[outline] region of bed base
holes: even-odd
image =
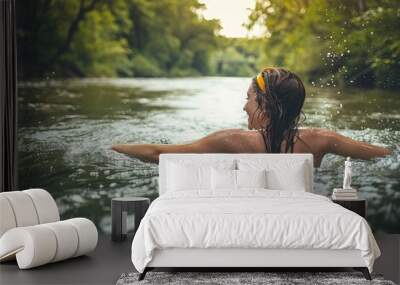
[[[371,276],[367,267],[355,267],[352,269],[359,271],[361,271],[363,274],[365,278],[365,279],[370,280],[372,280]]]
[[[362,272],[362,273],[366,280],[372,280],[371,276],[367,267],[353,267],[354,270]],[[140,281],[144,279],[146,275],[146,273],[155,269],[157,269],[157,267],[146,267],[143,272],[139,274],[138,281]],[[229,272],[240,272],[247,271],[242,269],[244,268],[229,268],[235,270],[229,270]],[[215,267],[211,268],[202,268],[203,270],[201,271],[204,271],[204,269],[208,269],[206,270],[212,272],[216,270],[214,269],[222,269],[219,267]],[[282,269],[285,271],[289,271],[294,268],[293,267],[291,268],[274,268],[274,270],[277,270],[282,271]],[[251,269],[255,269],[258,271],[264,271],[260,269],[271,269],[271,267],[269,268],[245,268],[249,271],[254,271],[252,270],[248,270]],[[197,268],[187,267],[184,269],[188,268],[192,269],[196,269]],[[317,269],[315,268],[308,268],[311,269]],[[269,271],[265,270],[263,270],[267,272]],[[162,268],[164,267],[159,267]]]
[[[266,269],[270,270],[273,269],[283,268],[287,271],[300,268],[305,270],[320,268],[326,269],[333,268],[353,268],[354,270],[361,271],[367,280],[371,280],[371,277],[359,250],[341,249],[342,250],[324,249],[291,249],[223,248],[167,248],[161,250],[157,248],[154,252],[153,257],[144,270],[139,276],[139,280],[143,280],[147,272],[156,268],[196,268],[209,269],[206,271],[211,271],[218,268],[229,268],[238,271],[247,271],[250,269],[255,269],[259,270]]]

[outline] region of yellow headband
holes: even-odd
[[[266,85],[261,71],[257,76],[256,79],[258,86],[263,92],[266,92],[266,87],[265,87]]]

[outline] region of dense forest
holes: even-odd
[[[81,77],[104,76],[182,76],[207,74],[209,70],[208,58],[217,45],[214,32],[220,28],[217,21],[207,21],[198,17],[196,11],[202,6],[195,0],[178,0],[158,1],[136,0],[25,0],[17,2],[17,34],[21,76],[26,78],[48,76],[77,76]]]
[[[254,23],[260,22],[267,27],[268,33],[264,48],[269,64],[287,67],[307,76],[316,85],[331,85],[336,83],[355,86],[389,88],[399,88],[400,60],[400,1],[394,0],[334,0],[292,1],[288,0],[278,1],[267,1],[257,0],[256,6],[250,16],[249,28]]]
[[[217,75],[230,76],[252,76],[264,66],[269,65],[286,67],[298,73],[314,85],[321,86],[342,85],[372,88],[400,88],[398,77],[400,73],[400,1],[376,0],[296,0],[258,0],[249,17],[248,28],[256,24],[265,25],[267,33],[262,37],[254,39],[238,38],[227,38],[220,35],[221,24],[216,20],[207,20],[200,15],[204,5],[195,0],[18,0],[17,5],[17,34],[19,77],[23,79],[39,79],[69,77],[162,77]]]

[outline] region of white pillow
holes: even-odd
[[[278,169],[270,169],[267,176],[268,182],[268,188],[276,190],[300,191],[305,192],[307,188],[306,184],[306,180],[304,170],[304,166],[298,163],[297,167],[294,167],[288,171],[282,171]]]
[[[210,189],[210,171],[211,167],[201,166],[185,165],[174,163],[169,163],[168,168],[168,177],[167,179],[168,191],[183,191],[192,189]]]
[[[240,188],[267,188],[267,173],[266,169],[256,170],[242,170],[238,169],[240,170],[236,170],[237,180],[237,187]]]
[[[267,188],[267,178],[265,169],[259,170],[239,170],[219,169],[211,168],[211,172],[212,190],[238,190],[242,188]]]
[[[217,169],[213,167],[211,169],[211,189],[214,190],[222,189],[231,190],[235,190],[236,188],[236,170],[224,169]]]
[[[285,159],[271,161],[258,159],[250,160],[242,160],[238,159],[238,166],[239,170],[246,170],[267,169],[267,188],[275,190],[302,191],[306,191],[308,182],[306,178],[307,168],[305,161],[297,161]]]
[[[235,169],[236,164],[236,160],[226,160],[222,159],[214,160],[202,160],[178,159],[173,161],[168,161],[166,164],[166,170],[167,174],[166,181],[166,192],[173,191],[198,190],[211,191],[211,167],[218,169]]]

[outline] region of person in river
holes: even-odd
[[[160,153],[289,153],[312,153],[314,158],[314,166],[319,167],[325,154],[331,153],[355,159],[369,159],[375,157],[387,155],[391,153],[389,149],[354,140],[327,129],[317,128],[300,128],[300,117],[305,115],[302,110],[306,94],[302,81],[296,74],[283,68],[271,67],[266,67],[256,76],[252,80],[247,92],[247,101],[243,108],[248,116],[248,129],[226,129],[217,131],[197,140],[184,144],[116,144],[112,146],[112,150],[133,156],[143,161],[158,163]]]

